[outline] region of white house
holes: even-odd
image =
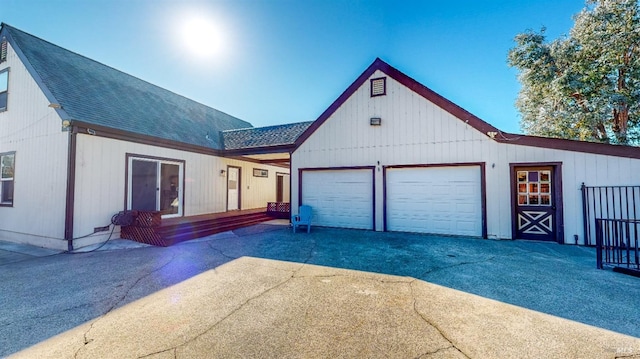
[[[291,202],[294,214],[301,203],[314,207],[314,225],[385,231],[414,232],[494,238],[514,238],[555,241],[562,243],[586,243],[580,186],[637,185],[640,166],[640,148],[555,139],[504,133],[456,105],[382,61],[378,59],[314,122],[254,128],[248,123],[67,50],[2,23],[0,35],[0,240],[69,250],[106,240],[112,215],[123,210],[159,211],[165,219],[265,207],[268,202]],[[625,201],[640,204],[640,190]]]
[[[296,141],[296,150],[291,154],[292,209],[306,203],[314,208],[314,225],[386,231],[400,231],[510,239],[514,238],[556,241],[562,243],[585,243],[580,185],[638,185],[640,169],[640,148],[581,142],[504,133],[434,92],[381,60],[377,59]]]
[[[103,231],[115,213],[127,209],[161,211],[164,217],[178,217],[264,207],[271,201],[288,196],[288,152],[293,140],[308,124],[295,124],[254,130],[248,123],[67,50],[2,23],[0,34],[0,159],[2,166],[0,193],[0,240],[31,244],[48,248],[72,249],[103,241],[110,233]],[[272,136],[260,142],[260,135],[279,131],[290,136]],[[286,158],[269,154],[274,151],[286,152]]]

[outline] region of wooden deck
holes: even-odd
[[[166,218],[162,219],[162,225],[176,225],[201,221],[214,220],[224,219],[225,218],[242,216],[250,214],[262,213],[266,213],[266,208],[257,208],[259,209],[240,210],[224,212],[207,214],[192,216],[177,217],[171,218]]]
[[[234,211],[182,217],[168,218],[162,219],[160,212],[139,212],[132,226],[123,226],[121,230],[121,238],[129,239],[148,244],[159,246],[166,246],[192,239],[204,237],[213,234],[231,230],[271,220],[273,217],[267,215],[266,208]]]

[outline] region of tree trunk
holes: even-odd
[[[627,131],[629,115],[629,107],[627,103],[621,101],[619,104],[619,108],[613,110],[613,118],[612,129],[614,133],[616,139],[619,144],[627,144],[628,141],[627,136]],[[626,72],[623,67],[618,69],[617,88],[618,92],[621,92],[627,88],[625,76]],[[629,60],[625,53],[625,63]]]
[[[627,144],[628,141],[627,136],[627,130],[629,114],[629,109],[627,104],[620,104],[620,110],[614,109],[613,112],[613,124],[612,129],[616,138],[617,142],[620,144]]]

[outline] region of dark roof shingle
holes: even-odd
[[[57,102],[72,119],[87,123],[199,146],[216,149],[222,149],[220,131],[251,127],[251,124],[115,69],[65,49],[2,23],[2,31],[23,54],[23,61],[27,61],[40,78],[42,83],[51,93]]]
[[[234,130],[227,130],[222,132],[223,143],[225,150],[229,150],[246,149],[287,145],[293,145],[298,137],[313,123],[313,121],[296,123],[256,128],[249,128]]]

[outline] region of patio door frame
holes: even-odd
[[[178,166],[178,177],[176,185],[177,197],[177,213],[167,214],[162,215],[162,218],[182,217],[184,214],[184,175],[185,161],[181,160],[157,157],[126,153],[126,171],[125,169],[126,188],[125,209],[132,210],[133,194],[133,172],[132,167],[134,161],[141,161],[151,163],[155,163],[156,167],[155,188],[155,211],[161,211],[161,205],[163,185],[162,172],[162,165],[173,165]]]
[[[562,162],[537,162],[533,163],[510,163],[510,185],[512,213],[512,239],[518,239],[518,205],[517,170],[533,170],[543,168],[551,168],[551,186],[552,200],[551,204],[552,214],[552,232],[553,238],[547,239],[562,244],[564,243],[563,203],[562,186]]]

